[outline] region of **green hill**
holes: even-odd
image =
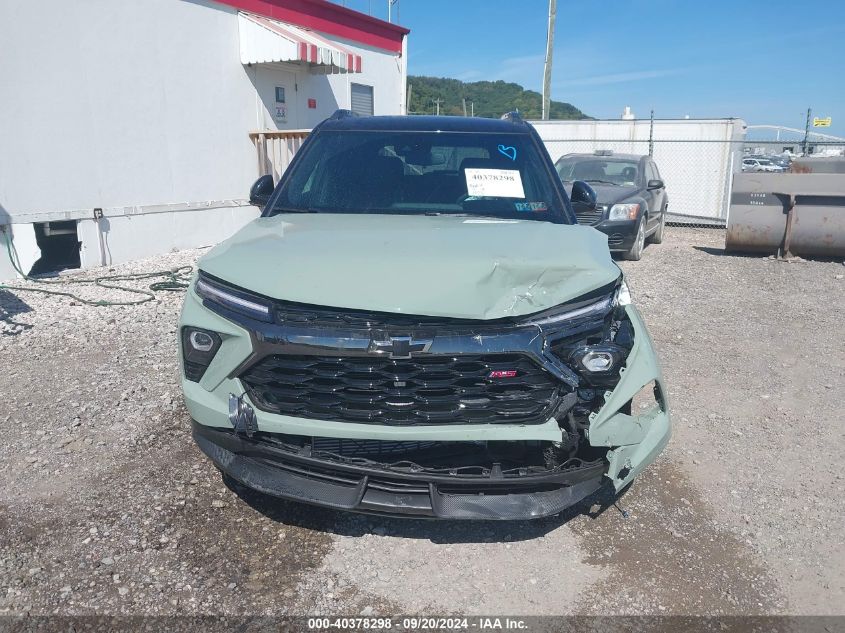
[[[501,81],[482,81],[466,83],[455,79],[418,76],[409,76],[408,81],[411,94],[409,112],[413,114],[434,114],[436,110],[435,100],[440,98],[440,113],[448,115],[464,115],[462,98],[467,99],[467,113],[470,113],[470,102],[474,103],[474,116],[497,118],[506,112],[517,110],[527,119],[541,119],[542,97],[540,93],[525,89],[518,84]],[[571,104],[557,101],[551,101],[550,119],[586,119],[590,118]]]

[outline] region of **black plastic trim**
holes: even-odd
[[[202,451],[224,472],[241,484],[269,495],[336,509],[387,515],[456,519],[520,520],[556,514],[573,505],[599,488],[608,467],[603,460],[559,472],[503,477],[494,475],[454,475],[398,472],[391,470],[342,463],[302,455],[252,439],[237,436],[233,432],[202,425],[193,421],[193,437]]]

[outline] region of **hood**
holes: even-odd
[[[590,184],[596,193],[598,204],[612,204],[619,203],[639,194],[641,190],[636,186],[618,186],[612,185]],[[571,196],[572,183],[566,183],[567,194]]]
[[[589,227],[525,220],[499,220],[479,217],[323,214],[285,214],[255,220],[200,259],[200,269],[233,285],[276,299],[316,305],[386,312],[485,320],[530,314],[561,304],[614,281],[621,273],[609,254],[605,235]]]

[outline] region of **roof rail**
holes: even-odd
[[[501,120],[505,120],[509,121],[513,123],[525,123],[521,116],[518,110],[516,110],[503,114],[500,118]]]
[[[356,117],[360,116],[359,114],[350,110],[344,109],[338,109],[328,118],[331,120],[337,120],[352,117]]]

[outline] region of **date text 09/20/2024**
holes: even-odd
[[[478,617],[474,618],[458,617],[433,617],[418,616],[414,617],[393,618],[389,617],[337,617],[309,618],[307,624],[308,630],[371,630],[380,631],[393,629],[410,631],[415,630],[526,630],[527,624],[524,619],[503,617]]]

